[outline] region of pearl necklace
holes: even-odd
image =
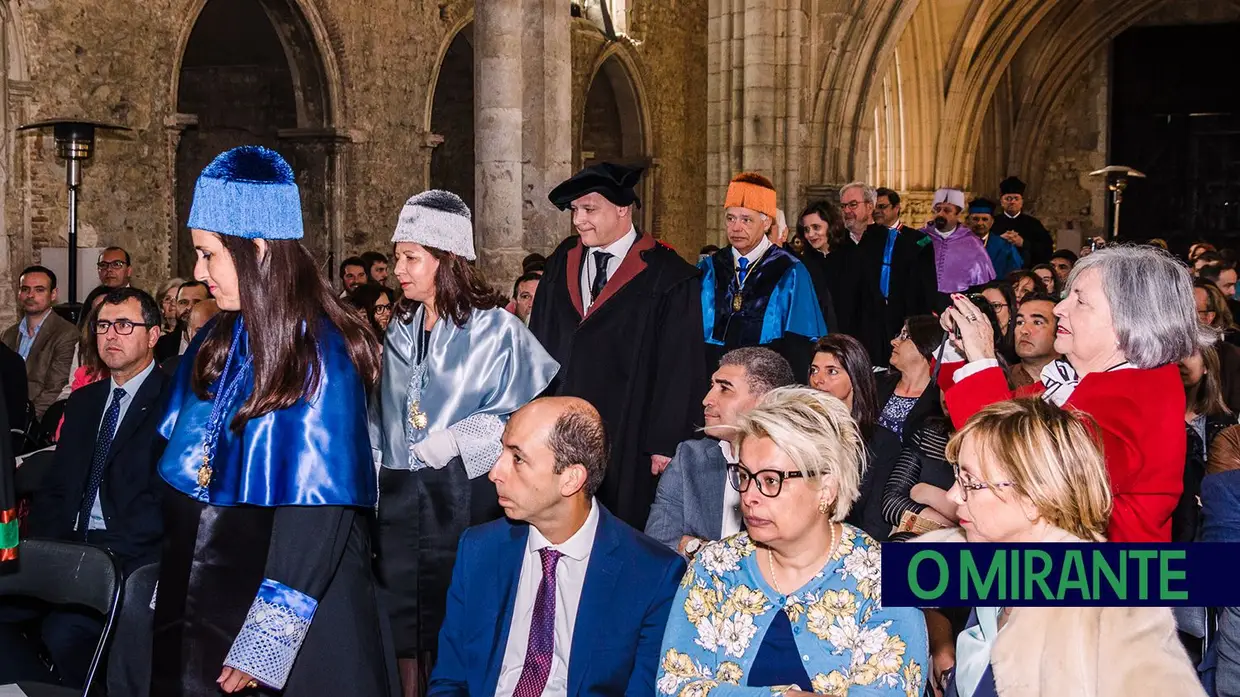
[[[781,596],[785,595],[778,584],[773,559],[773,552],[768,546],[768,569],[772,588]],[[831,540],[828,549],[827,562],[831,559],[834,553],[834,550],[837,544],[837,525],[832,522],[831,529]]]

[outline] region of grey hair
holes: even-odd
[[[1099,272],[1104,294],[1111,308],[1112,322],[1120,348],[1128,360],[1139,368],[1148,369],[1181,361],[1215,342],[1218,337],[1214,330],[1200,323],[1196,315],[1192,281],[1187,267],[1162,250],[1147,246],[1117,245],[1104,248],[1080,259],[1069,274],[1065,286],[1064,297],[1071,292],[1073,284],[1082,273],[1092,270]]]
[[[824,392],[801,386],[790,386],[771,390],[755,408],[740,415],[737,425],[739,446],[747,438],[768,438],[788,457],[807,480],[824,489],[829,481],[836,485],[836,498],[830,505],[830,519],[837,522],[845,519],[853,503],[857,500],[866,462],[864,446],[858,426],[842,401]]]
[[[840,198],[842,199],[845,192],[856,187],[861,189],[864,202],[871,204],[876,204],[877,198],[877,193],[874,187],[860,181],[855,181],[841,187],[839,191]]]
[[[751,393],[755,395],[762,395],[776,388],[797,384],[790,363],[783,357],[771,349],[759,347],[745,347],[730,351],[723,356],[719,366],[739,366],[745,370],[747,382]]]

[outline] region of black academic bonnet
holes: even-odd
[[[560,209],[565,210],[575,200],[590,193],[598,193],[617,206],[641,205],[634,188],[641,178],[644,168],[640,167],[633,168],[608,162],[604,162],[585,168],[550,191],[547,198]]]

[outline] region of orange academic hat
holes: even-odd
[[[768,179],[760,174],[749,172],[742,172],[734,177],[729,185],[725,199],[724,208],[741,207],[757,211],[764,214],[773,219],[777,217],[777,202],[776,193],[773,183]]]

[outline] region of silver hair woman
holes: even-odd
[[[718,686],[739,697],[769,697],[775,685],[785,697],[846,694],[852,686],[868,686],[867,694],[921,695],[928,652],[925,623],[918,609],[882,607],[879,601],[880,547],[870,536],[843,521],[858,493],[864,457],[860,432],[843,402],[826,393],[800,386],[774,389],[738,421],[741,462],[728,466],[729,482],[740,494],[746,532],[707,545],[698,552],[673,602],[663,642],[657,688],[659,697],[704,694]],[[848,639],[859,635],[871,639],[860,643]]]
[[[1188,269],[1164,252],[1149,247],[1117,246],[1098,251],[1081,260],[1069,274],[1063,299],[1053,310],[1059,322],[1054,349],[1064,356],[1043,369],[1041,382],[1019,390],[1020,396],[1036,394],[1057,405],[1090,413],[1099,425],[1115,504],[1107,536],[1112,542],[1171,541],[1171,516],[1181,496],[1186,440],[1183,418],[1185,400],[1177,363],[1217,339],[1212,330],[1197,321]],[[953,374],[954,384],[945,397],[952,418],[958,427],[986,405],[1012,397],[994,355],[992,329],[966,298],[957,294],[941,318],[945,330],[959,329],[959,344],[969,363]]]

